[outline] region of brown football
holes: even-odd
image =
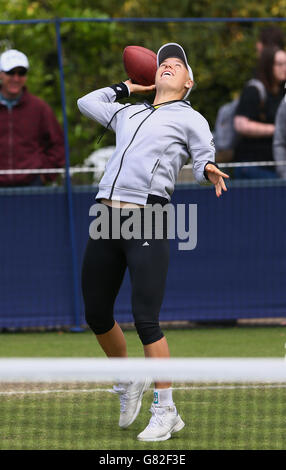
[[[128,76],[133,82],[138,84],[147,86],[155,84],[155,76],[157,68],[157,56],[153,51],[143,47],[139,46],[127,46],[123,52],[123,61],[126,72]]]

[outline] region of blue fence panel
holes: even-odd
[[[66,197],[65,191],[56,188],[46,189],[26,189],[0,190],[0,212],[1,216],[0,245],[0,327],[5,328],[36,327],[41,326],[52,327],[73,324],[74,319],[71,252]]]
[[[286,198],[286,186],[280,181],[267,186],[255,184],[243,186],[232,184],[226,194],[220,199],[216,197],[213,189],[194,186],[176,189],[173,198],[173,204],[198,204],[198,240],[196,248],[190,251],[178,251],[178,239],[170,240],[171,248],[170,265],[165,296],[161,312],[161,321],[208,321],[250,318],[283,317],[286,313],[286,291],[285,287],[286,271],[286,219],[283,214]],[[0,199],[1,228],[0,235],[0,328],[6,328],[75,326],[75,320],[72,263],[66,193],[62,188],[18,189],[1,190]],[[96,189],[92,187],[78,188],[73,192],[79,275],[90,222],[89,210],[95,199]],[[115,306],[116,319],[120,322],[132,321],[129,276],[127,272]],[[80,323],[84,325],[83,302],[80,298]]]

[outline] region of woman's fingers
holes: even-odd
[[[217,197],[220,197],[222,193],[221,190],[221,185],[220,187],[219,183],[215,186],[216,190],[216,193]]]
[[[227,191],[227,187],[226,186],[223,178],[221,178],[221,185],[223,190],[226,191]]]
[[[223,179],[224,178],[220,178],[218,182],[215,186],[216,193],[217,197],[220,197],[222,194],[222,190],[227,191],[227,188]]]
[[[223,172],[213,164],[207,164],[206,167],[206,171],[217,175],[222,177],[229,178],[229,175]]]

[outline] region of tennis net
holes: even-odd
[[[253,359],[214,358],[208,359],[85,359],[30,359],[0,359],[0,422],[0,450],[144,450],[149,449],[154,451],[183,450],[285,450],[286,392],[286,360],[265,358]],[[172,380],[173,398],[178,411],[185,424],[184,428],[164,442],[141,442],[136,437],[148,424],[151,416],[150,409],[153,399],[154,382],[144,395],[140,412],[136,420],[126,429],[120,428],[118,424],[120,410],[118,394],[114,390],[113,383],[141,380],[149,376],[154,381]]]

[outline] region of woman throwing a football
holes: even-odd
[[[136,84],[130,80],[91,92],[78,100],[78,107],[83,114],[116,132],[116,148],[106,167],[105,172],[100,182],[96,199],[107,208],[109,227],[109,236],[96,239],[89,238],[82,267],[82,286],[87,323],[95,334],[100,345],[108,357],[127,357],[127,349],[123,332],[113,316],[113,307],[127,267],[130,274],[132,293],[132,311],[137,332],[143,345],[145,357],[158,358],[169,358],[169,351],[167,341],[159,325],[159,313],[163,298],[169,259],[169,243],[166,227],[163,227],[163,236],[158,240],[154,235],[156,227],[151,226],[152,236],[147,245],[144,236],[129,239],[112,237],[114,224],[122,226],[127,219],[122,210],[127,208],[139,214],[140,222],[144,221],[145,208],[158,204],[163,207],[170,202],[176,179],[180,170],[191,155],[194,175],[199,184],[209,181],[214,185],[218,198],[227,189],[223,178],[228,176],[219,170],[215,163],[215,151],[209,126],[204,117],[193,109],[186,99],[193,85],[193,74],[182,47],[174,42],[162,45],[157,54],[157,71],[154,85],[148,87]],[[136,437],[144,441],[159,441],[169,439],[173,433],[185,427],[173,401],[171,383],[156,382],[150,424]],[[118,385],[115,389],[119,394],[121,405],[119,425],[124,428],[130,425],[136,418],[140,410],[143,393],[151,384],[147,378],[144,383],[132,382]],[[156,92],[153,104],[120,104],[118,100],[135,93],[152,92]]]

